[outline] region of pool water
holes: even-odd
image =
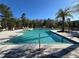
[[[65,43],[63,44],[67,43],[65,44],[70,44],[72,43],[65,38],[56,34],[52,32],[48,29],[33,29],[35,30],[25,31],[24,30],[23,35],[13,38],[7,41],[6,43],[15,44],[38,44],[40,39],[40,43],[43,44],[58,44]]]

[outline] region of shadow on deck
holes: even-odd
[[[49,54],[44,56],[41,56],[41,58],[60,58],[67,54],[71,52],[77,48],[79,47],[79,44],[74,44],[76,45],[72,45],[66,48],[61,50],[61,51],[54,53]]]
[[[1,52],[0,51],[0,56],[3,55],[1,58],[23,58],[21,57],[28,58],[37,58],[35,57],[42,58],[61,58],[67,54],[73,51],[77,48],[79,47],[79,45],[78,44],[72,45],[68,47],[61,50],[62,51],[54,52],[52,48],[52,53],[50,54],[46,54],[48,55],[43,54],[45,49],[47,48],[41,48],[39,52],[39,49],[27,48],[26,46],[26,48],[23,46],[19,47],[6,50],[5,50]]]

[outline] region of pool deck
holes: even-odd
[[[68,33],[64,32],[60,33],[61,32],[56,32],[59,30],[51,30],[51,31],[56,33],[60,35],[70,39],[76,42],[79,42],[79,38],[75,37],[72,36],[72,33]]]
[[[58,56],[58,58],[62,57],[67,58],[79,58],[79,45],[77,44],[41,44],[41,51],[38,51],[39,47],[39,45],[38,44],[34,44],[22,45],[10,45],[6,44],[8,45],[0,45],[0,58],[3,58],[1,57],[6,58],[28,58],[26,57],[30,58],[35,57],[33,58],[42,57],[46,57],[44,58],[48,57],[57,58]],[[0,32],[0,41],[1,43],[4,39],[5,41],[8,40],[13,37],[16,36],[22,35],[23,34],[19,32],[23,30],[17,30],[15,31],[8,31]],[[50,30],[52,31],[63,36],[68,37],[66,38],[71,38],[70,34],[66,33],[58,33],[57,30]],[[72,38],[72,40],[78,41],[75,39],[79,39],[75,37],[76,38]]]
[[[3,42],[9,40],[10,38],[14,38],[13,37],[22,35],[23,34],[18,32],[22,31],[22,29],[18,30],[12,31],[4,31],[0,32],[0,42]]]

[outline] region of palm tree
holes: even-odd
[[[26,16],[25,18],[26,14],[24,12],[21,16],[22,25],[23,29],[26,25]]]
[[[79,13],[79,0],[77,0],[75,4],[72,8],[72,11],[75,12]]]
[[[75,13],[77,17],[77,15],[79,15],[79,0],[78,0],[75,2],[75,5],[72,8],[73,13]],[[74,28],[75,25],[75,22],[72,22],[73,26],[71,27]],[[76,25],[78,21],[76,22]],[[79,25],[77,25],[77,26],[79,26]],[[79,23],[78,24],[79,24]],[[78,28],[78,27],[77,28]]]
[[[8,25],[10,25],[10,22],[9,22],[11,19],[13,15],[12,16],[12,12],[11,12],[9,7],[3,4],[0,4],[0,12],[2,17],[2,21],[3,23],[2,24],[4,28],[12,29],[10,28],[12,27]]]
[[[69,8],[65,9],[64,10],[62,9],[61,9],[56,13],[57,17],[56,15],[57,20],[59,17],[62,21],[61,20],[62,26],[61,25],[62,29],[62,32],[64,32],[64,24],[67,17],[72,17],[71,12]]]

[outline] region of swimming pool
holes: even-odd
[[[15,44],[38,44],[39,42],[40,39],[40,43],[43,44],[63,44],[61,43],[66,44],[73,44],[68,40],[66,39],[68,38],[65,38],[52,32],[48,29],[33,29],[35,30],[25,31],[24,30],[23,35],[13,38],[12,38],[6,42],[4,43]]]

